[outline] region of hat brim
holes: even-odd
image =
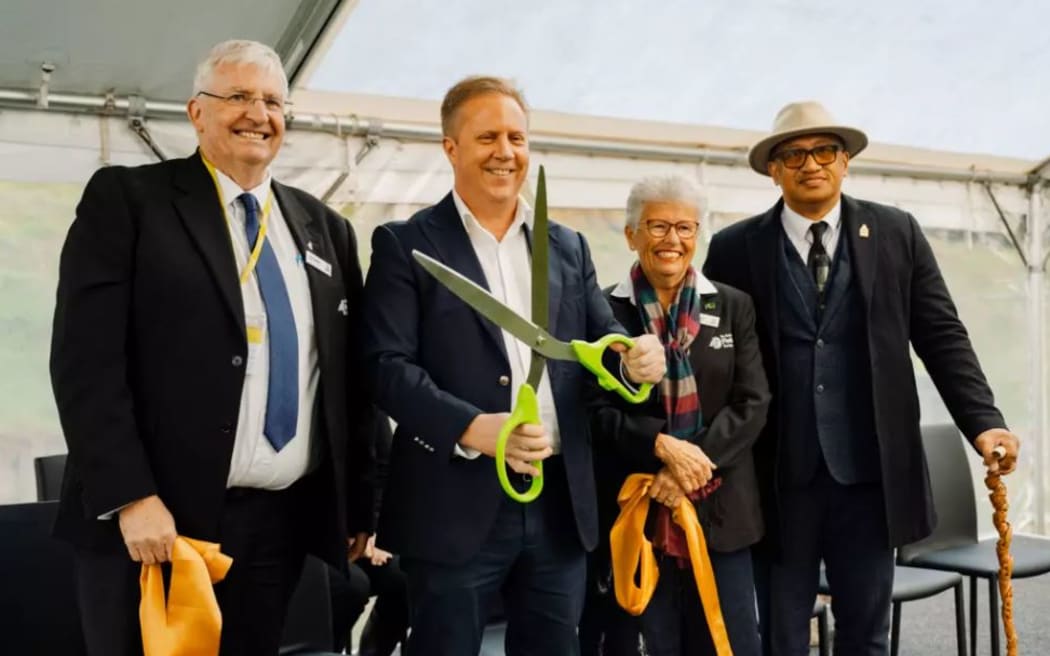
[[[830,125],[800,128],[770,135],[753,145],[749,152],[748,160],[752,169],[762,175],[769,176],[767,166],[771,152],[779,144],[787,140],[806,135],[823,134],[829,134],[837,136],[844,142],[846,150],[851,158],[859,154],[868,144],[868,139],[865,133],[857,129],[845,126]]]

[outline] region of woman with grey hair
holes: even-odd
[[[625,234],[628,248],[638,256],[625,280],[605,292],[616,317],[629,334],[654,333],[666,348],[667,375],[644,405],[631,405],[595,389],[590,399],[601,540],[589,563],[588,597],[579,633],[584,656],[674,656],[716,654],[717,637],[710,633],[690,564],[690,548],[672,513],[684,496],[692,503],[707,543],[726,633],[734,655],[748,656],[760,654],[749,546],[760,540],[763,530],[751,448],[765,421],[769,395],[754,326],[754,311],[750,297],[733,288],[709,281],[692,264],[699,231],[700,197],[691,183],[679,177],[645,179],[633,186],[627,202]],[[616,599],[609,533],[620,511],[616,500],[628,477],[637,473],[653,476],[647,495],[657,504],[645,521],[645,535],[655,549],[659,577],[650,601],[637,616],[622,609]]]

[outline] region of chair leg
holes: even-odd
[[[958,656],[967,656],[966,646],[965,625],[964,598],[963,581],[961,579],[954,587],[955,607]]]
[[[997,578],[989,578],[989,602],[990,624],[990,634],[991,652],[992,656],[1000,656],[999,637],[998,600]]]
[[[899,651],[900,633],[901,609],[901,602],[895,601],[892,604],[891,629],[890,644],[891,656],[898,656]]]
[[[828,610],[826,606],[823,610],[817,617],[818,622],[819,656],[830,656],[830,644],[828,614]]]
[[[970,596],[970,653],[976,656],[977,650],[977,584],[976,577],[971,576],[969,580]]]

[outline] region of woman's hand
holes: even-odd
[[[655,475],[654,480],[649,490],[649,496],[654,500],[671,509],[675,509],[685,493],[666,466]]]
[[[708,483],[711,479],[716,466],[699,447],[685,440],[679,439],[667,434],[659,433],[656,439],[655,446],[655,455],[662,461],[686,494],[694,492]]]

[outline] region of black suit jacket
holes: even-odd
[[[764,534],[759,495],[751,449],[765,422],[769,393],[754,326],[754,309],[748,296],[729,286],[716,284],[718,293],[702,295],[703,314],[719,317],[718,327],[703,324],[690,349],[689,357],[698,387],[705,428],[692,440],[719,466],[714,475],[722,477],[722,486],[698,508],[712,550],[729,553],[756,543]],[[608,532],[619,513],[616,498],[623,483],[631,473],[656,473],[664,464],[654,455],[655,436],[666,429],[665,410],[656,385],[648,402],[637,406],[602,392],[596,384],[591,386],[591,423],[595,446],[595,472],[598,490],[602,543],[608,542]],[[632,334],[645,333],[638,309],[628,298],[611,295],[612,288],[606,294],[617,320]]]
[[[854,276],[866,311],[867,341],[873,381],[873,405],[890,542],[895,547],[928,536],[936,522],[919,426],[920,410],[909,346],[914,346],[961,431],[971,440],[985,430],[1005,425],[928,243],[914,217],[902,210],[842,195],[841,247],[850,248]],[[777,309],[777,250],[780,246],[782,200],[765,213],[723,229],[713,237],[703,271],[708,277],[737,287],[754,298],[762,354],[773,395],[770,418],[755,451],[767,520],[767,535],[776,536],[777,524],[775,481],[780,413],[775,395],[780,384],[791,384],[788,372],[779,372]]]
[[[172,512],[179,534],[207,540],[217,540],[244,379],[247,348],[241,291],[228,229],[214,184],[198,154],[189,158],[133,168],[111,167],[96,171],[85,190],[62,251],[51,355],[52,382],[69,452],[56,533],[77,543],[100,548],[124,548],[116,520],[96,520],[98,516],[140,498],[156,493]],[[362,391],[357,337],[362,283],[353,231],[347,221],[305,192],[273,182],[275,197],[301,251],[311,241],[315,254],[332,264],[331,276],[307,266],[320,371],[313,439],[321,441],[322,462],[310,479],[311,501],[302,513],[308,546],[334,562],[344,561],[346,531],[369,530],[372,522],[368,462],[369,411]]]
[[[383,548],[407,557],[442,563],[463,563],[474,555],[489,532],[505,496],[498,483],[493,459],[483,455],[471,461],[454,455],[454,446],[477,414],[510,411],[510,369],[500,330],[455,296],[415,262],[410,253],[416,248],[487,288],[487,283],[450,193],[439,204],[422,210],[406,221],[386,224],[374,231],[372,261],[366,284],[366,358],[378,406],[397,423],[377,537]],[[601,294],[585,239],[579,234],[552,222],[549,227],[549,330],[558,339],[595,339],[609,332],[622,332]],[[576,362],[548,361],[547,368],[557,409],[563,459],[580,543],[593,549],[597,535],[594,481],[584,404],[584,369]]]

